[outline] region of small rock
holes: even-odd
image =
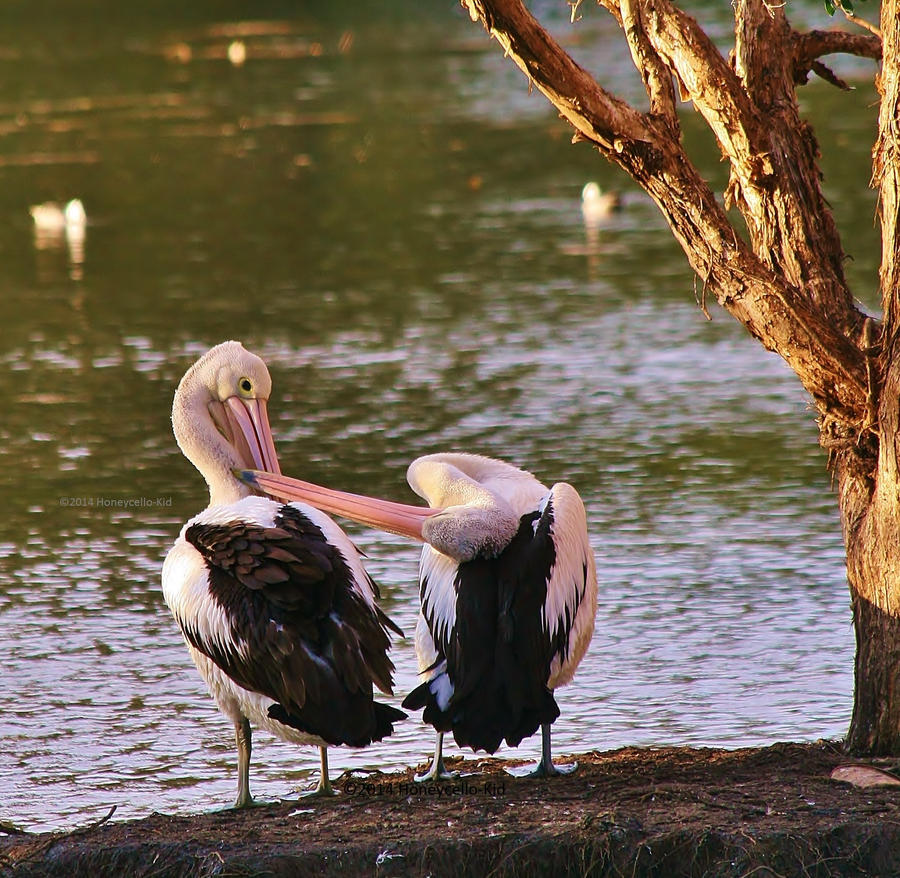
[[[837,766],[830,775],[831,779],[858,787],[863,788],[879,786],[900,786],[900,778],[883,770],[868,765],[858,764],[846,764]]]

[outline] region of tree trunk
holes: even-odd
[[[847,749],[858,754],[900,755],[900,469],[898,465],[898,443],[900,439],[900,404],[898,394],[898,368],[894,364],[882,389],[876,418],[879,432],[877,468],[872,479],[854,469],[856,455],[841,451],[837,467],[841,512],[847,556],[847,566],[857,646],[853,716],[847,739]]]
[[[855,679],[853,713],[846,743],[848,751],[862,755],[900,755],[900,615],[897,565],[900,552],[896,499],[900,490],[895,473],[881,472],[877,474],[878,488],[871,492],[864,483],[866,479],[849,471],[841,471],[838,476],[853,621],[856,639]],[[897,437],[896,431],[882,426],[882,437]]]
[[[876,755],[900,754],[900,447],[900,348],[897,343],[900,326],[900,246],[897,225],[900,200],[900,137],[898,114],[900,107],[900,9],[896,0],[883,0],[881,12],[883,48],[882,72],[877,81],[881,97],[878,137],[873,152],[873,185],[878,188],[882,239],[881,283],[883,319],[879,345],[869,352],[868,414],[858,438],[877,449],[877,464],[870,480],[858,472],[854,454],[844,454],[838,472],[847,561],[857,645],[854,708],[846,745],[852,752]]]
[[[880,756],[897,755],[900,751],[900,618],[885,612],[855,592],[853,599],[853,616],[857,645],[855,676],[855,693],[853,715],[846,743],[848,751],[861,755]]]
[[[518,0],[460,0],[475,21],[480,20],[499,45],[575,129],[575,140],[586,140],[626,172],[654,199],[704,287],[755,337],[786,360],[811,395],[819,413],[820,440],[837,483],[857,644],[855,701],[847,745],[855,753],[900,755],[900,347],[900,237],[897,233],[900,182],[900,0],[882,0],[883,35],[828,31],[794,32],[782,6],[758,0],[735,0],[735,52],[726,60],[695,20],[667,0],[597,0],[618,21],[648,95],[650,111],[641,113],[603,88],[590,74],[573,61]],[[883,250],[881,281],[884,316],[883,325],[861,313],[846,282],[839,234],[821,191],[817,141],[801,115],[795,89],[812,71],[836,85],[843,85],[818,59],[837,50],[884,60],[879,81],[882,96],[872,182],[880,191]],[[691,101],[710,127],[732,172],[724,200],[740,209],[750,238],[745,241],[684,151],[676,106],[676,87],[683,101]]]

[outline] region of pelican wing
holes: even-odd
[[[536,526],[536,534],[545,534],[553,542],[555,561],[548,573],[546,597],[542,612],[543,629],[550,642],[554,663],[553,678],[560,664],[573,663],[572,672],[584,653],[592,635],[596,610],[597,586],[594,556],[589,542],[585,510],[580,497],[573,487],[563,482],[553,486],[541,512],[541,517]],[[568,682],[568,678],[557,683]]]
[[[209,572],[209,595],[220,618],[226,620],[225,630],[204,624],[202,614],[194,614],[192,619],[178,618],[187,640],[241,686],[271,698],[281,707],[272,715],[280,721],[303,728],[316,718],[305,719],[315,709],[337,712],[344,698],[363,695],[371,702],[372,682],[390,693],[393,665],[386,654],[389,647],[385,616],[364,599],[342,552],[327,540],[320,529],[295,506],[281,506],[271,528],[243,520],[226,523],[194,523],[185,530],[185,539],[201,554]]]
[[[420,593],[421,611],[436,650],[435,656],[429,658],[419,655],[420,672],[426,670],[433,661],[440,661],[446,655],[456,622],[457,579],[458,565],[456,561],[426,545],[423,550],[420,566]]]

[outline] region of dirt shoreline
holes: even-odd
[[[238,812],[224,811],[188,816],[155,815],[130,822],[110,822],[69,833],[0,835],[0,876],[147,876],[340,875],[393,876],[529,875],[692,876],[900,876],[900,786],[860,788],[830,779],[834,767],[851,762],[833,741],[735,750],[676,748],[631,748],[579,755],[576,775],[540,781],[510,777],[502,770],[519,762],[496,759],[448,761],[466,773],[456,781],[422,786],[413,783],[411,770],[401,774],[345,775],[337,783],[343,794],[331,800],[304,800]]]

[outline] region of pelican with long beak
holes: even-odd
[[[561,482],[548,489],[531,474],[501,461],[472,454],[446,453],[420,457],[411,464],[406,475],[411,488],[430,504],[425,508],[334,491],[271,472],[245,471],[239,474],[250,485],[280,499],[307,502],[322,510],[425,543],[419,568],[420,612],[416,632],[416,652],[423,681],[402,703],[408,709],[424,708],[423,719],[438,732],[433,765],[420,779],[446,777],[442,759],[442,734],[452,732],[458,745],[494,753],[504,740],[512,747],[542,728],[542,756],[533,776],[549,776],[575,769],[557,767],[552,763],[550,727],[560,714],[553,691],[571,680],[592,639],[597,603],[597,579],[582,501],[573,487]]]
[[[390,695],[394,665],[388,657],[388,629],[402,633],[376,605],[377,587],[366,572],[356,549],[338,525],[316,507],[300,503],[284,504],[260,495],[234,476],[234,468],[256,467],[279,474],[280,470],[266,410],[272,384],[265,363],[233,340],[214,347],[187,370],[175,394],[172,415],[174,433],[181,450],[206,479],[210,494],[209,507],[186,523],[163,565],[162,582],[165,599],[183,633],[190,655],[223,713],[233,721],[238,754],[238,808],[250,806],[251,723],[285,740],[320,747],[321,773],[316,793],[331,794],[326,747],[341,745],[361,747],[390,735],[404,712],[373,700],[373,685]]]

